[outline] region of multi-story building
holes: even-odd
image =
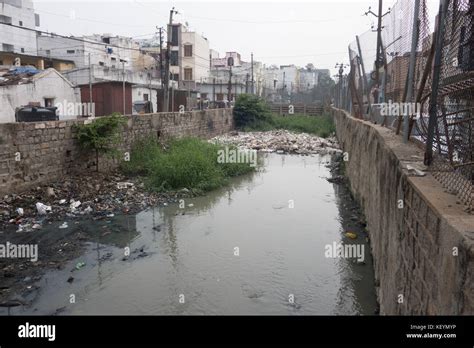
[[[59,37],[52,34],[38,36],[37,40],[38,50],[38,55],[55,58],[67,59],[75,62],[76,68],[82,68],[94,65],[111,68],[116,68],[139,71],[145,69],[156,70],[156,62],[152,56],[141,51],[138,43],[127,37],[115,36],[111,34],[94,35],[82,37],[69,37],[71,38]]]
[[[37,55],[36,33],[34,29],[39,26],[39,15],[35,14],[32,0],[0,0],[0,51],[7,52],[23,53],[29,55]],[[34,30],[25,30],[26,29],[32,29]]]
[[[208,77],[210,68],[210,54],[209,43],[207,39],[194,31],[190,31],[185,25],[178,23],[168,26],[168,32],[171,37],[169,38],[171,43],[170,48],[170,73],[173,81],[178,81],[179,88],[191,90],[196,89],[196,82]]]

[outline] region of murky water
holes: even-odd
[[[17,307],[11,310],[12,314],[280,314],[373,314],[376,307],[372,261],[364,233],[360,231],[352,211],[346,207],[346,197],[339,194],[338,187],[326,181],[330,174],[325,165],[331,160],[329,156],[316,156],[308,157],[270,154],[265,156],[263,171],[232,180],[232,185],[198,198],[185,200],[185,209],[176,205],[146,210],[135,216],[114,217],[106,228],[111,233],[103,233],[105,227],[96,222],[81,225],[92,237],[85,254],[70,263],[64,270],[48,272],[39,283],[39,289],[31,307]],[[353,259],[325,257],[325,246],[340,243],[365,245],[364,263],[358,263]],[[347,229],[357,232],[358,236],[355,240],[343,236]],[[85,262],[87,266],[71,272],[77,262]],[[131,252],[128,258],[123,257],[127,246]],[[70,283],[66,280],[72,276],[74,280]]]

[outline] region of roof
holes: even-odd
[[[9,68],[0,68],[0,86],[22,85],[24,84],[33,83],[38,80],[47,76],[54,74],[58,76],[62,79],[68,84],[72,87],[74,87],[74,85],[55,69],[51,68],[44,70],[38,70],[32,67],[26,67],[21,67]]]
[[[102,80],[104,81],[100,81],[92,82],[92,85],[107,84],[118,84],[123,85],[123,81],[111,80]],[[89,85],[89,83],[86,83],[78,85],[80,87],[88,87]],[[128,85],[134,85],[133,83],[126,81],[125,80],[125,84]]]
[[[37,59],[41,59],[51,61],[57,61],[74,64],[74,60],[68,60],[60,58],[56,58],[44,56],[30,55],[19,53],[14,52],[0,51],[0,55],[3,56],[11,56],[28,58]]]

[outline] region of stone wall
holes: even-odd
[[[412,143],[403,145],[402,139],[386,128],[353,118],[341,110],[333,110],[338,138],[344,151],[350,156],[345,168],[354,196],[361,204],[366,215],[374,261],[375,274],[378,285],[377,291],[381,314],[395,314],[414,315],[418,314],[443,315],[474,314],[474,216],[465,212],[454,195],[447,193],[431,174],[424,176],[415,176],[407,169],[407,165],[423,169],[423,151]]]
[[[20,192],[41,183],[45,183],[68,175],[95,170],[95,154],[82,151],[75,139],[73,125],[86,122],[83,120],[69,120],[27,123],[14,123],[0,124],[0,195]],[[166,139],[170,137],[193,136],[208,138],[221,134],[233,129],[232,109],[216,109],[212,110],[178,113],[164,113],[130,116],[122,131],[120,149],[124,153],[130,150],[130,146],[134,140],[151,136],[161,139]],[[99,160],[99,167],[102,172],[117,166],[118,161],[102,156]]]

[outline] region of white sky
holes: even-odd
[[[238,51],[244,60],[250,61],[250,53],[254,52],[254,59],[269,64],[292,64],[304,66],[311,61],[317,68],[329,68],[335,74],[335,62],[348,62],[348,44],[355,39],[355,35],[369,30],[376,21],[376,17],[363,15],[371,5],[373,11],[377,13],[378,1],[348,0],[317,0],[297,2],[283,1],[170,1],[133,0],[67,1],[34,0],[35,9],[41,18],[41,30],[68,35],[85,35],[95,33],[106,33],[141,38],[150,37],[156,30],[156,26],[166,27],[169,17],[169,10],[174,6],[180,14],[176,15],[174,22],[188,22],[191,28],[207,37],[210,43],[210,48],[217,50],[222,55],[227,51]],[[431,13],[436,14],[438,6],[438,0],[429,0]],[[393,0],[384,0],[384,10],[396,2]]]

